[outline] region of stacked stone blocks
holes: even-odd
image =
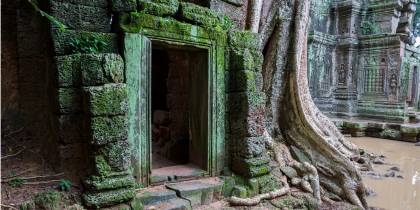
[[[259,49],[259,41],[256,35],[249,32],[231,31],[229,35],[229,45],[228,49],[229,54],[228,93],[229,139],[231,147],[230,150],[232,154],[232,171],[244,179],[234,181],[236,185],[231,192],[238,197],[246,197],[267,192],[279,187],[278,182],[270,175],[271,169],[265,145],[264,129],[265,95],[262,91],[262,76],[261,72],[263,59],[263,55]]]

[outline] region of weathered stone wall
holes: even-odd
[[[2,15],[1,28],[2,45],[1,46],[1,63],[2,69],[1,73],[2,83],[2,91],[1,95],[2,107],[1,106],[2,124],[4,128],[8,126],[12,129],[16,129],[24,125],[19,120],[19,102],[18,79],[18,65],[17,42],[17,5],[18,1],[12,0],[4,1],[1,10]]]
[[[401,29],[406,27],[406,21],[410,21],[413,16],[410,2],[400,5],[395,2],[371,1],[367,2],[351,1],[338,2],[334,3],[327,1],[316,1],[311,8],[311,33],[309,37],[309,53],[308,76],[312,96],[320,109],[330,116],[350,119],[354,118],[375,119],[404,122],[407,118],[407,111],[405,104],[410,93],[407,88],[410,83],[410,73],[405,73],[402,62],[405,56],[406,43],[410,43],[409,34]],[[407,33],[405,35],[395,33]]]
[[[30,138],[42,148],[41,153],[54,164],[51,164],[58,169],[60,165],[58,156],[57,129],[54,116],[55,112],[54,106],[51,102],[54,98],[53,85],[54,87],[51,44],[48,28],[49,28],[48,22],[38,14],[28,2],[23,0],[4,3],[2,10],[6,16],[2,21],[2,52],[2,64],[4,64],[2,74],[2,100],[5,104],[2,108],[2,115],[3,125],[14,127],[18,129],[22,128]],[[45,2],[41,2],[40,7],[49,7]]]

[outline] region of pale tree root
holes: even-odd
[[[240,198],[233,196],[228,199],[229,204],[233,206],[253,206],[258,205],[261,201],[266,200],[271,200],[289,193],[290,191],[290,189],[288,185],[286,185],[283,188],[266,193],[262,194],[249,198]]]

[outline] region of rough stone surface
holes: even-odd
[[[84,103],[85,103],[84,107],[86,112],[94,116],[108,115],[112,115],[125,114],[128,108],[127,99],[127,88],[125,84],[106,84],[102,86],[95,86],[84,88]]]

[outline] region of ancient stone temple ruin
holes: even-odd
[[[5,81],[2,96],[2,125],[21,127],[29,136],[35,158],[74,184],[63,183],[62,189],[70,189],[75,202],[88,209],[111,208],[120,210],[161,209],[188,209],[222,200],[227,205],[259,206],[263,208],[333,208],[336,204],[348,208],[367,208],[366,189],[358,169],[369,166],[370,157],[344,138],[334,124],[317,109],[309,93],[308,80],[318,106],[330,115],[349,118],[375,115],[381,118],[404,122],[408,112],[405,103],[417,108],[417,80],[409,78],[417,77],[418,49],[408,46],[411,36],[405,35],[413,14],[412,3],[396,4],[373,1],[369,4],[357,1],[298,0],[182,0],[9,0],[5,8],[8,21],[3,24],[7,31],[2,38],[2,64]],[[36,209],[47,209],[44,202],[55,196],[35,195]],[[310,10],[313,18],[309,35]],[[56,186],[47,189],[57,194]],[[18,141],[12,138],[7,145]]]
[[[313,98],[318,107],[326,114],[335,120],[337,125],[346,133],[350,133],[354,136],[361,136],[365,135],[377,137],[415,141],[419,131],[417,112],[419,108],[419,81],[420,49],[414,47],[413,28],[413,20],[416,9],[416,1],[385,1],[381,0],[361,1],[352,0],[348,1],[338,1],[320,0],[314,2],[312,12],[312,20],[310,36],[308,77]]]

